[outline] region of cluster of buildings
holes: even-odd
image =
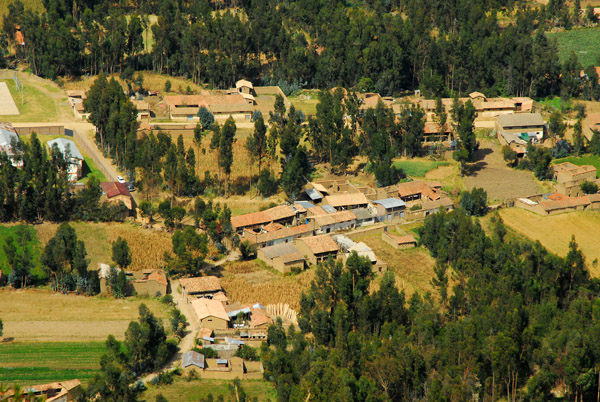
[[[232,217],[231,222],[243,242],[247,241],[257,249],[257,258],[283,273],[301,270],[308,266],[315,265],[330,257],[336,258],[346,256],[353,251],[371,252],[365,244],[359,245],[357,249],[333,234],[379,223],[421,218],[443,209],[450,210],[454,208],[453,202],[442,189],[439,182],[426,183],[422,181],[407,182],[383,188],[357,187],[347,181],[331,181],[310,182],[306,190],[294,204],[281,205],[261,211]],[[383,270],[385,266],[375,256],[372,260],[375,273]]]
[[[585,182],[589,182],[600,185],[600,180],[596,178],[596,167],[589,165],[578,166],[569,162],[565,162],[552,166],[554,179],[556,180],[556,192],[549,194],[539,194],[532,196],[519,198],[515,200],[515,206],[532,211],[541,215],[552,215],[565,212],[588,210],[600,210],[600,194],[584,194],[581,188],[581,184]]]

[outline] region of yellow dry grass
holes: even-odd
[[[186,92],[188,85],[193,93],[200,93],[204,88],[183,77],[174,77],[158,74],[148,71],[140,71],[144,78],[144,88],[151,91],[159,91],[163,96],[165,93],[165,84],[168,79],[171,83],[171,90],[170,95],[180,94]],[[88,90],[92,86],[97,77],[98,76],[90,76],[71,80],[64,82],[64,89],[69,90],[79,89]],[[119,78],[119,74],[113,74],[107,77],[110,81],[110,78],[115,78],[122,86],[125,90],[127,86],[125,82]]]
[[[47,289],[32,289],[16,290],[7,287],[0,289],[0,315],[4,323],[4,336],[20,341],[77,341],[104,340],[109,334],[113,334],[121,340],[130,321],[137,319],[139,306],[144,303],[160,318],[166,318],[168,314],[167,307],[154,299],[129,298],[125,299],[115,299],[103,297],[90,297],[72,294],[68,295],[53,292]]]
[[[415,292],[423,293],[428,292],[435,293],[430,281],[434,275],[433,267],[435,262],[427,250],[422,247],[400,250],[396,250],[381,239],[381,230],[373,231],[356,234],[349,236],[355,241],[361,241],[371,247],[377,257],[388,264],[388,269],[394,273],[398,289],[403,290],[408,298]],[[374,288],[378,287],[380,276],[374,280]],[[407,230],[410,228],[403,228]]]
[[[99,262],[110,263],[112,252],[111,244],[120,236],[126,240],[132,252],[132,263],[129,269],[136,271],[144,269],[154,269],[163,267],[163,256],[165,252],[170,252],[172,248],[171,235],[165,232],[145,229],[130,223],[101,223],[73,222],[71,224],[77,233],[78,239],[84,241],[90,262],[90,268],[95,268]],[[58,225],[49,223],[35,226],[40,242],[44,245],[55,235]]]
[[[550,216],[542,216],[519,208],[501,209],[500,215],[506,224],[516,232],[533,240],[539,240],[542,245],[552,252],[564,257],[567,253],[571,236],[575,236],[577,243],[584,254],[591,274],[596,277],[600,277],[600,268],[592,262],[600,258],[600,244],[598,240],[598,231],[600,227],[600,211],[581,211]]]
[[[266,269],[256,261],[229,264],[225,267],[221,281],[223,288],[224,288],[231,303],[239,302],[242,303],[254,303],[258,302],[264,305],[282,303],[287,303],[292,308],[298,311],[300,298],[302,292],[308,289],[315,273],[311,270],[307,270],[297,275],[285,276],[270,270]]]

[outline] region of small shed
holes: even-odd
[[[406,203],[402,200],[394,197],[375,201],[374,202],[377,208],[377,214],[380,221],[390,221],[402,218],[404,217],[404,212],[406,207]]]
[[[182,367],[184,370],[189,368],[190,369],[198,368],[204,371],[205,365],[205,358],[202,354],[195,351],[188,351],[182,355]]]

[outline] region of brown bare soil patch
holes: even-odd
[[[471,189],[475,187],[481,187],[486,191],[490,200],[503,200],[532,195],[540,192],[541,190],[531,172],[512,169],[506,166],[501,154],[499,143],[489,140],[480,140],[480,149],[476,152],[475,161],[469,167],[469,173],[466,178],[466,185],[467,189]]]

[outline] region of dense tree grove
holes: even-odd
[[[441,296],[416,293],[406,301],[403,292],[398,291],[391,273],[384,274],[376,291],[369,292],[372,276],[369,262],[353,254],[344,265],[331,259],[318,267],[310,290],[302,296],[299,323],[303,333],[287,332],[278,324],[269,329],[268,345],[262,347],[266,378],[276,383],[279,401],[361,401],[472,400],[549,401],[558,386],[564,388],[567,400],[596,400],[599,381],[600,353],[597,338],[599,332],[600,283],[589,276],[582,253],[573,238],[565,258],[548,253],[540,244],[507,238],[506,230],[498,216],[491,219],[490,236],[486,234],[478,222],[459,209],[449,213],[439,213],[428,217],[420,231],[421,241],[437,260],[433,284]],[[450,274],[453,278],[451,291],[445,292]],[[305,332],[311,332],[314,337],[306,338]]]
[[[15,152],[13,164],[6,153],[0,151],[0,221],[5,222],[21,220],[29,222],[40,222],[45,220],[60,222],[73,219],[110,221],[123,220],[127,215],[127,209],[123,204],[116,205],[105,202],[101,203],[100,198],[102,194],[98,180],[91,176],[84,189],[72,195],[68,179],[68,164],[61,152],[55,147],[48,152],[34,133],[31,137],[29,142],[18,142],[13,148]],[[22,168],[15,167],[22,164]]]
[[[569,59],[561,67],[556,56],[556,46],[542,32],[554,26],[570,27],[584,22],[579,13],[572,12],[563,0],[533,9],[513,0],[460,0],[452,2],[423,2],[419,0],[366,1],[362,2],[303,0],[272,2],[265,0],[220,1],[154,0],[124,3],[105,0],[64,1],[44,0],[46,12],[40,14],[25,8],[19,0],[11,5],[3,21],[4,30],[11,44],[15,44],[17,25],[24,34],[25,46],[18,46],[17,57],[27,60],[35,74],[45,77],[122,72],[130,68],[185,76],[198,83],[207,83],[215,87],[228,88],[241,76],[268,84],[280,84],[284,91],[302,87],[330,88],[335,86],[354,87],[390,95],[418,88],[428,95],[445,95],[480,90],[489,95],[524,95],[541,97],[553,94],[576,95],[598,98],[598,86],[589,73],[585,80],[580,79],[577,59]],[[498,12],[511,13],[513,22],[506,26],[499,23]],[[150,31],[154,39],[151,49],[145,46]]]

